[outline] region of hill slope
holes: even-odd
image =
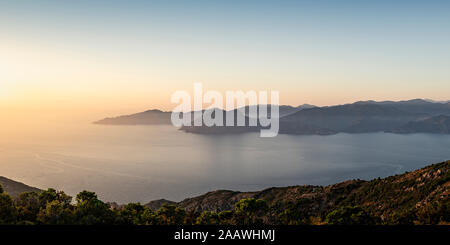
[[[286,210],[299,213],[307,217],[322,217],[331,211],[346,206],[360,206],[368,211],[371,215],[387,222],[393,223],[396,218],[407,217],[410,213],[419,214],[421,210],[432,208],[436,205],[450,202],[450,161],[428,166],[412,172],[369,181],[357,180],[351,180],[328,186],[297,186],[277,188],[272,188],[255,192],[240,192],[225,190],[213,191],[200,196],[186,199],[176,204],[188,211],[200,212],[232,210],[235,203],[242,199],[249,198],[264,199],[270,207],[269,223],[277,220],[277,215]],[[160,208],[152,205],[153,209]]]
[[[14,197],[16,197],[20,195],[20,193],[27,192],[40,192],[41,190],[37,188],[29,186],[19,182],[11,180],[7,178],[0,176],[0,184],[3,188],[5,192]]]

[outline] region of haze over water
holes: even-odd
[[[329,136],[304,136],[280,135],[274,138],[261,138],[255,133],[236,135],[200,135],[185,133],[171,126],[105,126],[86,123],[47,123],[46,125],[34,124],[28,127],[4,126],[0,130],[3,136],[0,140],[0,175],[43,189],[51,187],[62,190],[73,196],[85,189],[95,191],[102,200],[123,203],[139,201],[143,203],[156,199],[163,198],[177,201],[217,189],[229,189],[242,191],[259,190],[269,187],[306,184],[327,185],[353,178],[368,179],[387,176],[417,169],[426,165],[450,159],[450,136],[425,134],[400,135],[384,133],[360,134],[340,134]]]

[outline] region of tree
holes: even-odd
[[[85,190],[81,192],[76,196],[76,199],[77,203],[81,203],[90,201],[94,200],[98,200],[98,199],[97,195],[93,192],[87,191]]]
[[[161,222],[160,218],[151,210],[152,209],[146,208],[142,214],[142,219],[145,225],[156,225],[161,223]]]
[[[142,225],[146,224],[146,220],[145,220],[143,215],[146,210],[149,208],[143,206],[139,203],[129,203],[120,209],[118,214],[117,223],[127,225]]]
[[[24,192],[19,195],[19,196],[15,201],[16,206],[18,214],[18,219],[22,221],[23,222],[29,222],[34,223],[40,210],[39,194],[35,192]]]
[[[244,225],[259,224],[263,222],[262,217],[266,214],[268,210],[268,206],[266,202],[261,199],[250,198],[248,199],[243,199],[236,203],[234,211],[235,213],[235,217],[236,223],[240,225]]]
[[[110,209],[108,205],[98,199],[96,193],[87,191],[82,191],[77,195],[76,200],[77,200],[76,213],[75,212],[77,222],[78,224],[87,225],[112,224],[115,219],[114,212]]]
[[[343,206],[329,213],[326,217],[326,223],[332,225],[368,225],[375,224],[374,219],[368,214],[359,206]]]
[[[73,209],[65,203],[58,200],[54,200],[53,202],[48,202],[45,209],[41,209],[37,216],[37,221],[43,224],[52,225],[66,225],[73,224],[75,216]]]
[[[11,197],[6,193],[2,192],[1,194],[0,192],[0,224],[13,224],[16,222],[17,216],[17,212],[13,201]]]
[[[174,205],[169,205],[165,203],[160,209],[156,211],[156,215],[159,223],[157,224],[162,225],[180,225],[184,223],[184,221],[186,214],[185,210]]]
[[[289,207],[282,211],[278,216],[278,220],[280,224],[287,225],[299,225],[310,224],[309,216],[308,214],[313,203],[314,202],[310,199],[306,198],[299,198],[294,204],[290,204]]]
[[[410,209],[394,211],[389,217],[389,218],[386,222],[387,224],[400,225],[413,225],[415,220],[417,219],[416,212],[415,208],[408,208]]]
[[[233,211],[222,211],[218,213],[219,221],[220,221],[220,225],[232,225],[232,220],[234,215]]]
[[[302,219],[298,217],[298,212],[297,212],[292,209],[285,209],[287,210],[283,210],[278,216],[278,219],[281,224],[286,225],[297,225],[301,224]]]
[[[39,199],[40,207],[42,208],[46,208],[47,203],[49,203],[56,200],[66,205],[68,205],[71,203],[72,199],[72,197],[67,195],[62,191],[56,191],[56,190],[52,188],[48,188],[50,189],[43,191],[40,193],[39,194]]]
[[[184,220],[184,224],[188,225],[192,225],[196,223],[197,218],[201,215],[200,213],[194,210],[189,210],[191,211],[187,212]]]
[[[219,216],[216,212],[208,211],[204,211],[196,220],[195,224],[200,225],[218,225],[220,222]]]

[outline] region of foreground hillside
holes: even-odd
[[[271,188],[256,192],[215,191],[193,198],[189,198],[177,203],[161,199],[145,205],[134,203],[123,205],[105,203],[98,199],[96,193],[85,191],[78,194],[75,201],[63,192],[52,189],[38,192],[25,192],[13,198],[0,187],[0,224],[79,224],[83,225],[100,224],[144,225],[213,224],[360,224],[450,224],[450,161],[428,166],[409,173],[369,181],[352,180],[328,186],[297,186],[278,188]]]
[[[0,184],[7,193],[14,197],[18,197],[21,193],[26,192],[40,192],[41,190],[37,188],[33,187],[27,185],[10,179],[0,176]]]
[[[232,210],[239,200],[251,198],[261,199],[267,202],[269,210],[266,222],[277,223],[281,213],[286,213],[285,217],[294,223],[308,223],[310,218],[323,221],[330,212],[341,208],[359,206],[379,223],[392,223],[413,222],[417,214],[432,215],[428,213],[446,207],[444,220],[449,221],[450,211],[450,161],[441,163],[436,164],[408,173],[370,181],[352,180],[328,186],[297,186],[277,188],[271,188],[256,192],[240,192],[221,190],[207,193],[197,197],[186,199],[178,203],[178,206],[188,211],[200,212],[209,211],[219,212],[226,210]],[[150,202],[149,206],[154,203]]]

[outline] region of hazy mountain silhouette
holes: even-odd
[[[323,135],[339,133],[339,132],[352,133],[383,132],[383,131],[392,132],[410,122],[419,121],[437,115],[450,115],[450,105],[447,103],[435,103],[419,99],[395,102],[391,101],[378,102],[372,101],[362,101],[351,104],[323,107],[315,107],[303,109],[296,111],[291,108],[283,109],[289,113],[281,113],[282,109],[280,106],[280,134],[316,134]],[[262,128],[260,126],[252,127],[247,126],[243,127],[212,127],[203,126],[199,127],[184,127],[181,129],[187,132],[207,134],[220,133],[236,133],[258,131]],[[428,132],[433,133],[443,133],[435,130]],[[411,129],[411,133],[415,132]]]
[[[432,133],[446,133],[446,120],[442,121],[443,117],[450,116],[450,102],[436,102],[420,99],[403,101],[360,101],[350,104],[332,106],[318,107],[306,104],[296,107],[283,105],[279,106],[280,134],[317,134],[322,135],[340,133],[338,132],[353,133],[384,132],[405,133],[425,132]],[[250,114],[251,109],[258,109],[259,105],[244,107],[230,111],[218,110],[222,114],[224,126],[228,115],[234,114],[234,125],[237,125],[238,114],[244,114],[245,126],[230,126],[224,127],[210,126],[183,126],[181,130],[192,133],[207,134],[225,134],[251,132],[256,132],[262,128],[259,124],[255,126],[249,126],[249,121],[260,116]],[[170,124],[171,113],[157,110],[151,110],[145,112],[101,120],[95,123],[102,124],[127,125],[140,124]],[[270,104],[267,108],[267,115],[271,117]],[[190,118],[194,121],[194,112]],[[212,116],[214,119],[216,112],[212,112]]]
[[[310,134],[316,131],[320,132],[327,131],[330,133],[335,133],[342,132],[353,133],[376,132],[390,130],[398,127],[409,121],[418,119],[426,116],[426,114],[411,112],[402,110],[390,105],[383,105],[376,103],[364,103],[358,102],[356,103],[336,106],[306,109],[287,116],[280,119],[280,133],[295,134]]]
[[[299,111],[305,109],[315,108],[316,106],[308,104],[305,104],[295,107],[287,105],[280,105],[279,108],[279,116],[281,117],[289,115]],[[267,112],[268,116],[271,116],[271,110],[270,106],[272,105],[268,104],[270,105],[258,105],[246,106],[240,109],[246,110],[245,111],[245,115],[251,117],[249,114],[250,109],[254,109],[258,110],[260,106],[266,106],[267,108]]]
[[[450,134],[450,116],[443,115],[439,115],[422,120],[409,122],[406,124],[392,131],[396,133],[433,133],[446,134]]]
[[[421,113],[426,114],[432,116],[443,114],[449,114],[450,108],[450,102],[434,102],[429,100],[419,99],[413,99],[415,100],[401,101],[397,102],[389,101],[377,102],[371,101],[367,101],[355,102],[362,104],[375,104],[379,105],[390,106],[398,109],[403,111],[415,113]]]
[[[165,124],[171,124],[171,112],[162,111],[160,110],[155,109],[128,115],[124,115],[116,117],[107,118],[94,122],[95,124],[116,125],[142,125]],[[287,106],[285,105],[279,106],[279,110],[280,116],[283,116],[291,114],[306,108],[313,108],[316,106],[305,104],[297,107]],[[253,106],[246,106],[241,109],[247,113],[243,113],[248,116],[248,112],[250,111],[249,107],[257,107],[260,105],[255,105]],[[269,104],[268,109],[268,115],[271,116],[270,106]],[[194,119],[194,113],[190,111],[192,120]],[[212,108],[207,110],[213,110]],[[220,109],[224,113],[226,112]],[[238,111],[237,109],[232,111]]]
[[[166,112],[159,110],[153,109],[155,110],[149,110],[135,114],[119,116],[117,117],[107,118],[94,122],[96,124],[119,125],[141,125],[164,124],[171,124],[170,116],[171,118],[171,112]]]

